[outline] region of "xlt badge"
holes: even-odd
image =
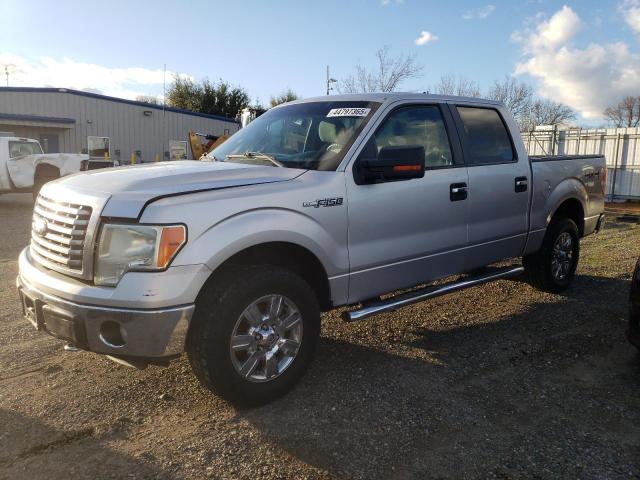
[[[339,206],[343,204],[343,197],[335,197],[333,198],[329,198],[319,199],[314,201],[308,202],[303,202],[303,207],[311,207],[315,208],[324,207],[328,207]]]

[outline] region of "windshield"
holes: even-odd
[[[287,105],[270,110],[239,131],[205,157],[208,160],[248,163],[319,170],[335,170],[361,131],[378,107],[380,103],[357,101],[328,101]]]
[[[28,155],[37,154],[41,154],[43,153],[39,143],[35,142],[21,141],[9,141],[9,158],[15,158]]]

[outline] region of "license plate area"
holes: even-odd
[[[23,312],[24,317],[38,330],[43,330],[44,326],[42,315],[38,315],[39,307],[38,309],[37,301],[26,295],[22,289],[20,289],[19,292],[21,300]]]

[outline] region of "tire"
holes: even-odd
[[[541,249],[537,253],[523,257],[523,263],[529,282],[535,287],[543,291],[554,293],[560,293],[568,288],[575,274],[579,259],[580,248],[578,227],[571,219],[560,218],[552,220],[545,235]],[[560,271],[557,269],[560,264]]]
[[[193,372],[203,386],[232,403],[243,406],[255,406],[271,402],[291,390],[305,372],[311,362],[320,332],[320,311],[316,295],[302,278],[286,269],[270,266],[243,267],[223,275],[214,282],[205,286],[198,297],[187,341],[186,349]],[[277,296],[283,297],[276,322],[273,315],[261,316],[255,312],[266,314]],[[296,310],[299,318],[288,330],[284,331],[285,324],[294,322]],[[232,337],[240,341],[233,350],[231,341]],[[267,331],[259,325],[269,324]]]

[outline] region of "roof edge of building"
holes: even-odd
[[[76,120],[72,118],[61,117],[57,117],[34,115],[22,114],[6,113],[0,112],[0,120],[24,121],[43,122],[57,123],[68,124],[75,124]]]
[[[92,98],[119,103],[127,104],[157,110],[161,110],[188,115],[229,122],[239,124],[240,122],[233,118],[217,115],[207,114],[173,107],[169,107],[133,100],[126,99],[100,94],[66,88],[44,87],[0,87],[0,93],[5,92],[42,93],[64,93]]]

